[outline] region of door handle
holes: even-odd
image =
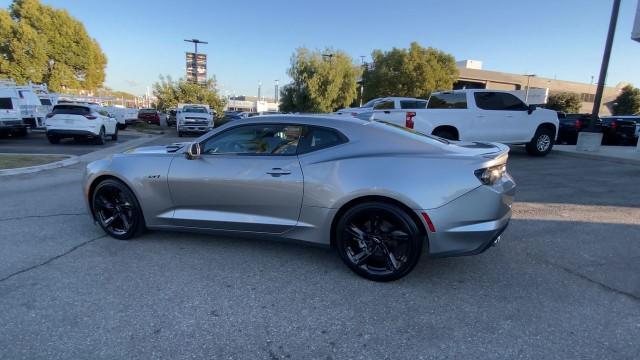
[[[383,113],[388,114],[390,114],[390,111],[386,110],[384,111],[383,112]]]
[[[272,176],[277,177],[283,175],[287,175],[291,174],[291,171],[285,169],[279,168],[272,168],[272,169],[266,172],[268,174]]]
[[[486,115],[478,115],[475,117],[482,118],[486,117]]]

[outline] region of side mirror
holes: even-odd
[[[201,148],[199,142],[189,143],[187,150],[185,154],[185,157],[189,160],[194,160],[199,158],[201,154]]]
[[[528,105],[528,114],[530,114],[534,111],[535,111],[537,107],[535,106],[537,105],[533,105],[532,104]]]

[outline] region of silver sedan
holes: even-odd
[[[139,148],[88,164],[85,177],[84,192],[93,218],[107,234],[117,239],[132,239],[146,229],[196,231],[228,236],[287,239],[329,245],[335,248],[346,265],[358,274],[372,280],[385,281],[397,279],[409,273],[424,252],[431,257],[469,255],[481,253],[497,241],[510,220],[515,183],[506,170],[508,147],[499,144],[451,142],[387,123],[332,116],[275,115],[254,117],[229,123],[206,134],[191,143]]]

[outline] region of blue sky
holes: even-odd
[[[300,45],[315,49],[329,46],[346,51],[358,61],[360,55],[369,55],[373,49],[389,49],[393,47],[406,47],[413,41],[450,52],[459,60],[474,59],[483,61],[485,69],[518,73],[532,73],[547,77],[586,82],[598,74],[611,8],[610,0],[548,0],[522,1],[496,0],[492,1],[452,0],[353,1],[343,0],[290,1],[270,0],[217,1],[163,0],[150,1],[114,0],[43,0],[47,4],[66,9],[75,17],[83,21],[90,35],[98,40],[108,58],[106,85],[116,89],[141,94],[163,73],[177,78],[185,75],[184,52],[193,48],[182,39],[198,38],[210,42],[202,48],[209,58],[209,74],[215,74],[225,93],[256,95],[258,81],[262,81],[264,95],[273,96],[273,81],[278,78],[281,84],[288,82],[286,72],[292,52]],[[629,39],[638,0],[623,0],[607,82],[610,86],[624,80],[640,86],[640,44]],[[0,0],[0,6],[7,7],[12,1]]]

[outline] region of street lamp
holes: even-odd
[[[332,59],[332,58],[336,55],[332,53],[328,53],[326,54],[322,54],[323,59],[327,60],[326,59],[328,58],[331,63]]]
[[[535,77],[537,75],[533,74],[527,74],[523,76],[526,76],[527,78],[527,82],[525,96],[525,101],[528,105],[528,100],[530,85],[530,81],[531,77]]]

